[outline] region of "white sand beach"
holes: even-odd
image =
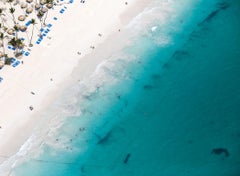
[[[97,66],[105,58],[97,57],[87,57],[87,61],[84,56],[94,53],[95,49],[107,39],[112,36],[122,32],[120,31],[128,22],[131,19],[144,9],[145,5],[151,1],[145,0],[127,0],[127,4],[125,1],[99,0],[88,0],[83,3],[79,0],[74,0],[73,4],[66,4],[66,9],[64,13],[60,15],[59,10],[63,7],[57,7],[49,13],[47,22],[52,24],[51,30],[39,45],[35,44],[36,36],[33,40],[34,46],[30,48],[30,55],[22,58],[23,64],[22,63],[16,67],[6,66],[0,71],[0,75],[3,79],[0,83],[0,164],[6,159],[16,153],[27,139],[31,136],[31,132],[38,124],[38,119],[36,114],[44,110],[49,104],[51,104],[67,85],[66,84],[71,77],[71,73],[77,65],[82,63],[81,71],[80,72],[82,79],[86,79],[93,73]],[[53,20],[53,17],[57,17],[57,20]],[[31,111],[30,107],[34,108]]]

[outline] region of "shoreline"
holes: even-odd
[[[9,157],[15,154],[22,145],[31,135],[31,133],[41,119],[36,115],[45,110],[61,93],[65,89],[69,83],[69,78],[77,65],[84,63],[85,70],[79,71],[86,79],[104,59],[96,59],[86,62],[85,56],[94,54],[94,49],[90,48],[94,43],[94,47],[104,44],[105,40],[112,36],[116,32],[124,26],[120,18],[123,14],[132,10],[136,4],[138,0],[134,0],[126,5],[123,3],[114,3],[109,0],[104,2],[101,1],[97,3],[85,2],[84,6],[69,6],[66,12],[69,15],[62,16],[53,27],[51,35],[51,40],[44,41],[40,46],[34,46],[30,56],[24,60],[24,64],[16,69],[12,68],[1,70],[4,80],[0,85],[0,104],[4,118],[0,118],[0,135],[1,139],[0,146],[0,165]],[[86,24],[83,26],[80,25],[69,28],[65,28],[66,25],[72,25],[73,19],[79,17],[79,24]],[[132,17],[127,16],[130,19],[138,14],[131,14]],[[29,108],[30,105],[34,108],[32,112]],[[95,13],[101,14],[96,18]],[[142,10],[146,7],[141,5]],[[110,16],[112,21],[108,22]],[[78,8],[82,8],[80,13]],[[95,29],[95,25],[100,28]],[[102,33],[101,37],[97,34]],[[151,2],[144,1],[147,4]],[[79,40],[73,40],[79,37]],[[81,51],[81,55],[77,54]],[[105,9],[100,8],[104,6]]]

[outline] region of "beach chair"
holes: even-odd
[[[50,28],[52,27],[52,24],[48,24],[47,27]]]
[[[12,64],[17,60],[14,58],[12,58],[11,63]]]
[[[25,54],[25,56],[29,56],[30,53],[29,52],[25,52],[24,56]]]
[[[16,61],[16,62],[11,66],[16,67],[20,64],[20,61]]]

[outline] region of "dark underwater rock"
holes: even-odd
[[[216,148],[212,149],[212,152],[210,153],[217,155],[225,154],[224,155],[226,156],[224,157],[229,157],[230,155],[229,151],[225,148]]]
[[[127,164],[128,161],[131,155],[132,154],[128,153],[125,158],[124,160],[124,164]]]

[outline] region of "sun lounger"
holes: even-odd
[[[29,26],[31,23],[31,21],[29,21],[24,25]]]
[[[48,24],[47,27],[50,28],[52,27],[52,24]]]
[[[15,67],[19,65],[20,63],[20,61],[17,61],[11,66]]]
[[[12,58],[11,63],[12,64],[17,60],[14,58]]]
[[[25,56],[29,56],[30,53],[29,52],[25,52],[24,56],[25,54]]]

